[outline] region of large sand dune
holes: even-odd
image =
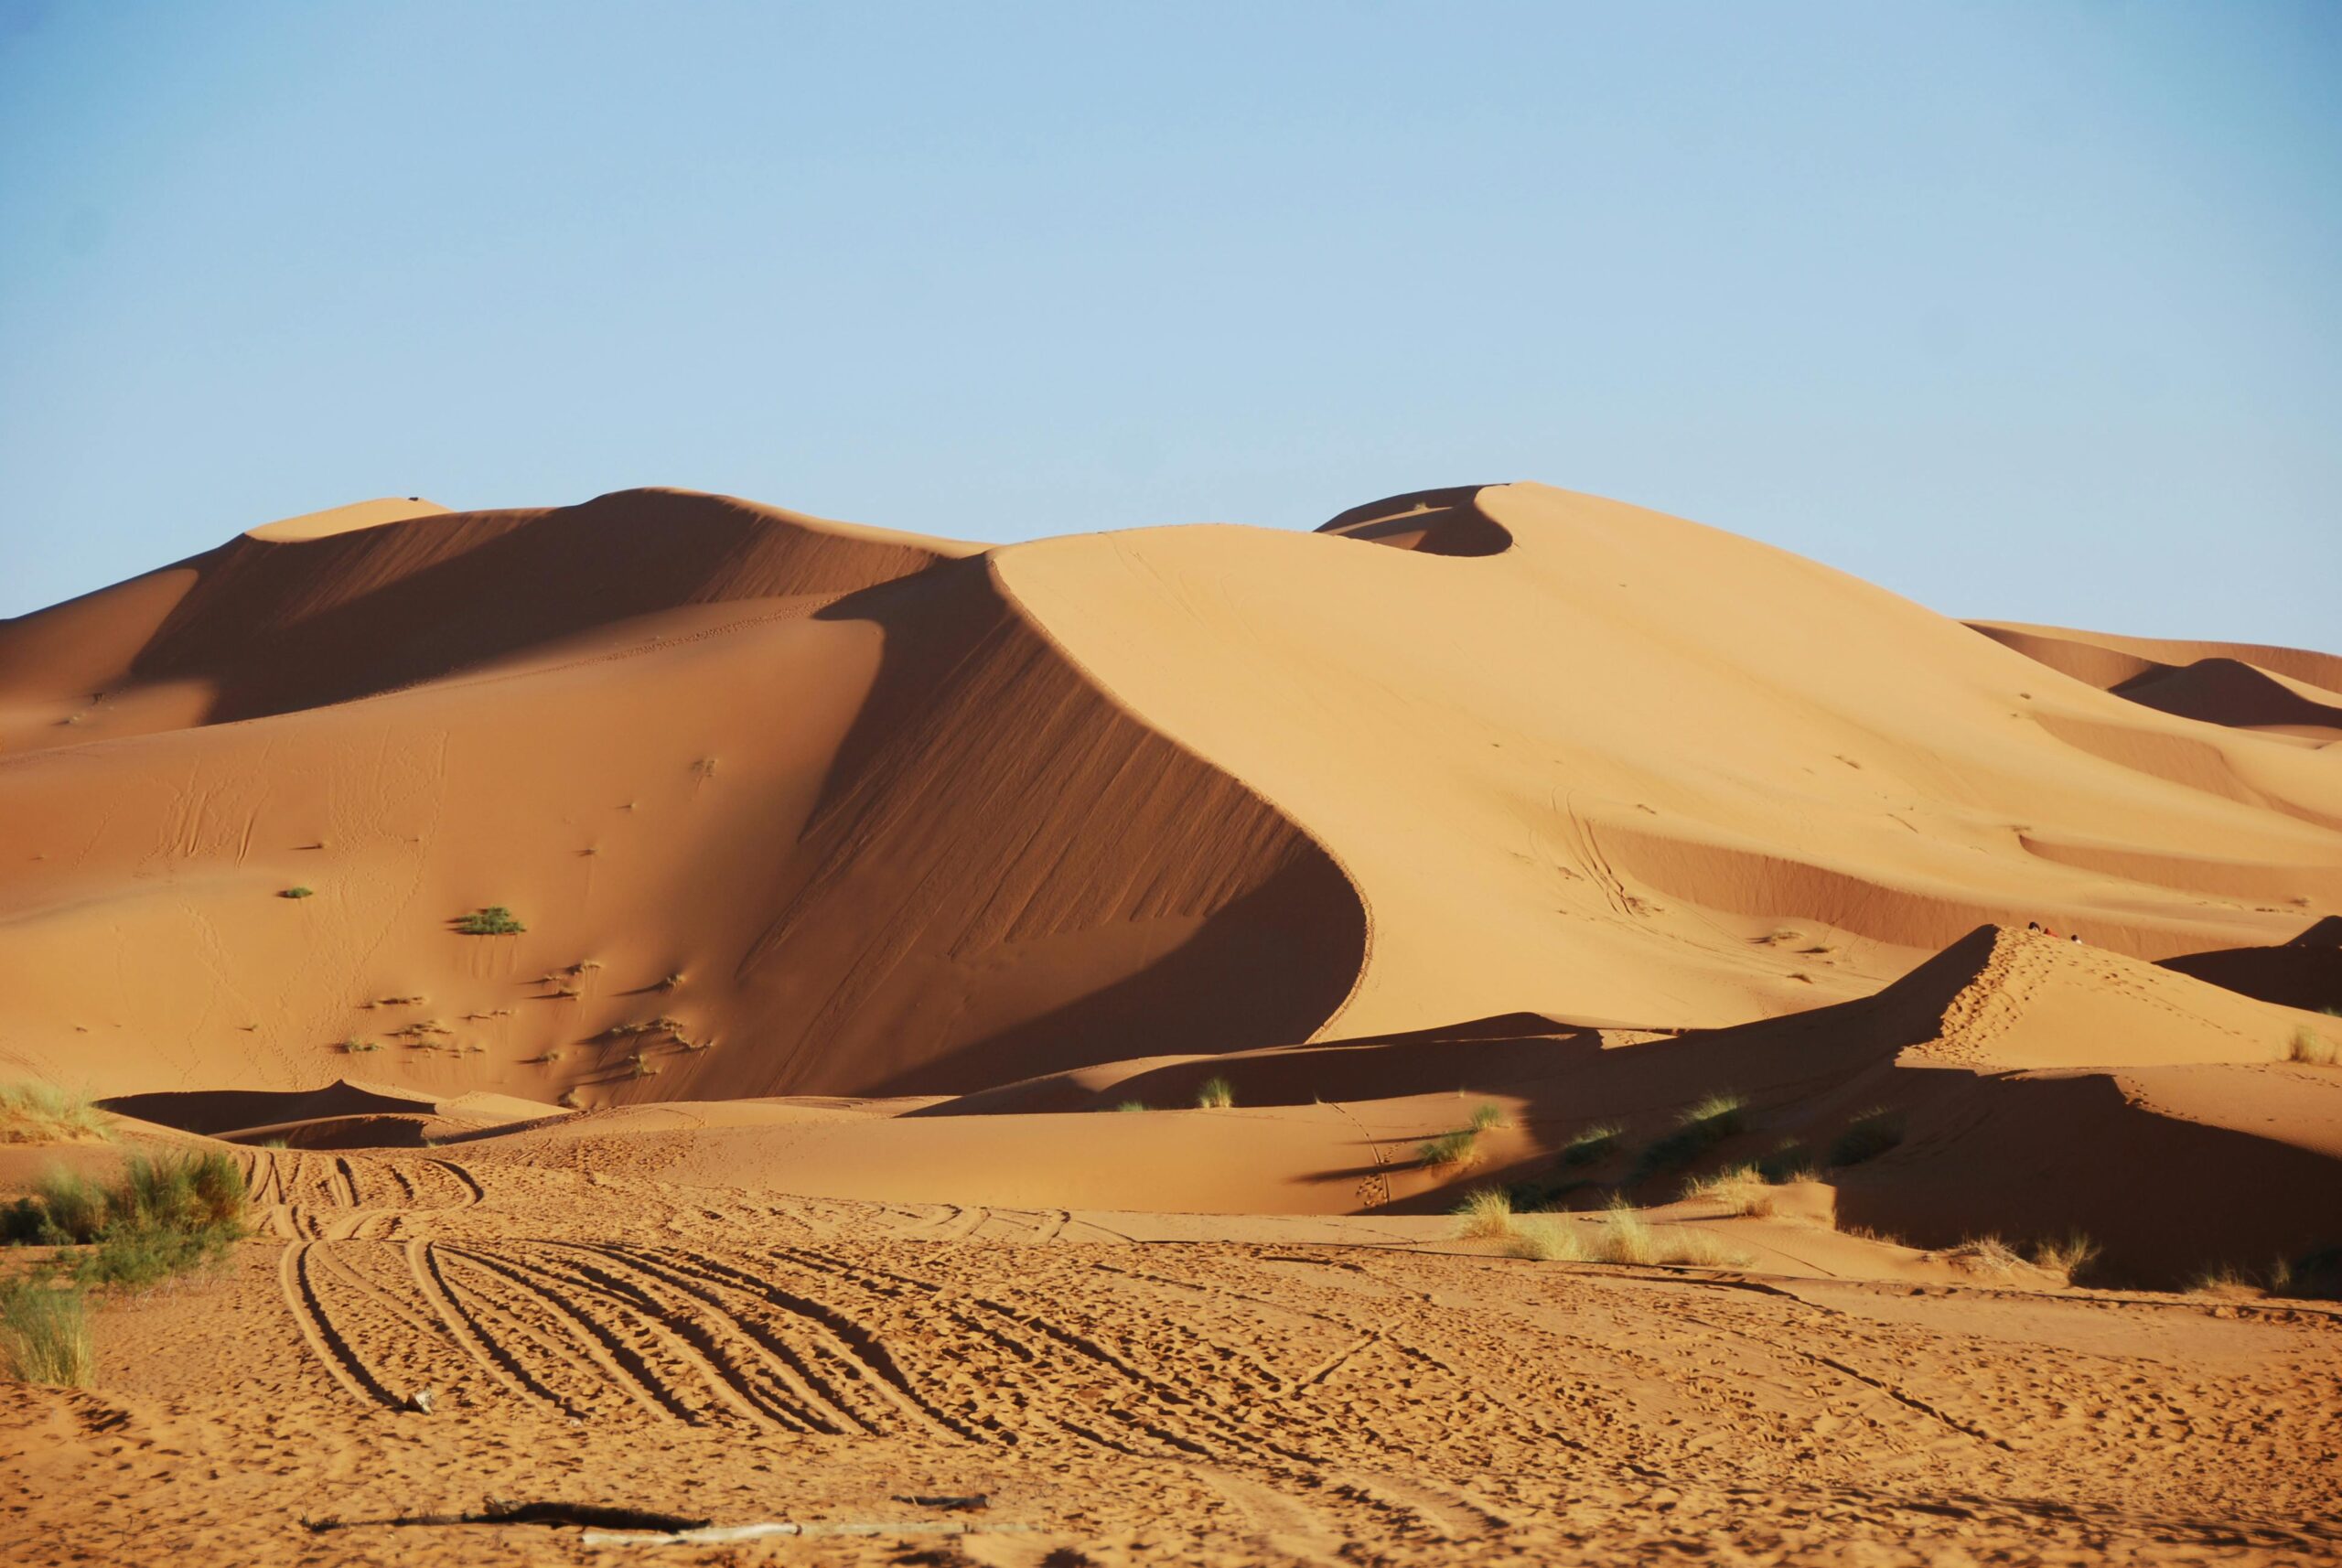
[[[565,1490],[759,1518],[776,1463],[825,1520],[984,1490],[1016,1530],[913,1560],[876,1545],[809,1561],[1535,1561],[1719,1547],[1735,1561],[2069,1561],[2121,1543],[2143,1560],[2330,1551],[2337,1375],[2330,1310],[2256,1299],[2342,1283],[2342,659],[1955,620],[1781,551],[1609,500],[1519,484],[1428,490],[1349,509],[1315,533],[1191,525],[983,548],[671,489],[489,514],[392,499],[293,519],[0,628],[0,1072],[105,1095],[124,1144],[5,1143],[0,1187],[55,1161],[102,1174],[124,1147],[231,1150],[265,1220],[217,1291],[107,1317],[119,1389],[0,1410],[0,1463],[28,1528],[80,1537],[68,1475],[118,1477],[110,1553],[297,1560],[323,1444],[341,1518]],[[1543,1208],[1550,1248],[1599,1247],[1613,1201],[1653,1218],[1708,1270],[1498,1260],[1445,1212],[1482,1187]],[[361,1561],[542,1561],[509,1530],[371,1526],[327,1539]],[[167,1486],[145,1454],[261,1455]],[[2081,1232],[2099,1249],[2084,1278],[2043,1246]],[[491,906],[524,929],[467,934]]]

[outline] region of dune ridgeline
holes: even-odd
[[[0,628],[0,1074],[83,1087],[122,1113],[208,1137],[349,1149],[462,1137],[485,1160],[562,1162],[578,1148],[673,1179],[859,1198],[1263,1215],[1440,1212],[1481,1184],[1570,1208],[1623,1193],[1656,1204],[1706,1171],[1767,1161],[1831,1246],[1882,1236],[1890,1263],[1982,1236],[2090,1235],[2111,1278],[2148,1285],[2342,1243],[2342,1069],[2316,1059],[2342,1026],[2342,658],[1951,618],[1782,551],[1618,502],[1520,483],[1423,492],[1348,510],[1312,534],[1213,524],[1060,537],[997,548],[843,524],[711,494],[639,489],[559,510],[462,513],[388,500],[291,521]],[[1419,1152],[1483,1101],[1499,1110],[1447,1158]]]

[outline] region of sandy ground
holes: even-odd
[[[15,1391],[0,1406],[0,1548],[9,1562],[1548,1563],[1576,1560],[1859,1563],[2314,1561],[2342,1549],[2342,1326],[2333,1307],[1527,1262],[1479,1256],[1403,1221],[1241,1221],[816,1201],[399,1155],[258,1156],[272,1235],[245,1244],[224,1273],[104,1314],[100,1391]],[[364,1522],[481,1509],[485,1498],[619,1505],[716,1521],[962,1522],[976,1534],[768,1541],[731,1548],[587,1549],[574,1528]],[[983,1494],[975,1513],[900,1500]]]

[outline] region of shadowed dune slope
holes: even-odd
[[[1978,621],[1969,623],[1975,630],[2066,675],[2161,712],[2222,725],[2290,735],[2321,743],[2342,739],[2342,657],[2279,647],[2143,639],[2018,624]]]
[[[199,723],[224,723],[349,700],[449,674],[534,647],[680,606],[800,596],[835,596],[919,571],[974,547],[821,520],[720,496],[664,489],[619,492],[566,509],[455,513],[380,503],[268,525],[178,564],[0,627],[0,746],[18,750]],[[158,709],[149,694],[160,689],[179,699]]]
[[[1362,890],[1372,930],[1366,974],[1332,1031],[1348,1036],[1436,1027],[1456,1018],[1517,1010],[1592,1024],[1720,1025],[1865,993],[1981,923],[2043,922],[2143,958],[2278,940],[2306,909],[2342,903],[2342,760],[2286,737],[2208,728],[2068,681],[1911,602],[1767,546],[1628,506],[1531,484],[1398,498],[1345,514],[1331,535],[1193,526],[1038,542],[997,553],[1005,585],[1122,702],[1267,797],[1327,846]],[[1468,514],[1497,553],[1439,553],[1417,520]]]
[[[365,1077],[445,1097],[483,1089],[538,1101],[964,1090],[1137,1050],[1299,1038],[1334,1012],[1359,972],[1364,918],[1338,867],[1272,807],[1101,695],[998,591],[986,559],[940,559],[886,542],[878,559],[830,567],[791,553],[798,528],[745,513],[723,553],[711,549],[652,585],[629,569],[537,615],[531,636],[547,638],[595,617],[630,616],[615,634],[366,700],[24,754],[1,761],[0,1063],[103,1090],[312,1088],[360,1056]],[[430,518],[343,536],[382,553],[407,528],[476,530],[455,571],[537,523]],[[507,937],[458,935],[456,918],[490,903],[510,908],[527,929]],[[714,620],[677,596],[755,592]],[[328,575],[310,599],[349,604],[347,575]],[[831,589],[901,568],[903,575],[840,596]],[[432,570],[382,573],[393,595]]]

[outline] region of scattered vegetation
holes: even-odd
[[[1143,1101],[1133,1099],[1121,1101],[1113,1107],[1115,1112],[1146,1112],[1149,1108]]]
[[[1205,1109],[1225,1109],[1232,1107],[1235,1102],[1232,1086],[1225,1078],[1215,1076],[1205,1082],[1199,1090],[1197,1100],[1198,1107]]]
[[[107,1140],[113,1135],[106,1116],[89,1099],[45,1083],[20,1081],[0,1085],[0,1143]]]
[[[295,886],[281,890],[277,897],[287,899],[305,899],[314,896],[314,890],[305,886]]]
[[[1679,1226],[1654,1227],[1622,1198],[1615,1198],[1600,1219],[1593,1242],[1583,1250],[1587,1261],[1642,1265],[1681,1264],[1706,1267],[1732,1266],[1747,1262],[1747,1257],[1705,1232]]]
[[[1865,1162],[1898,1145],[1905,1137],[1898,1116],[1882,1108],[1874,1108],[1858,1113],[1833,1141],[1828,1153],[1827,1164],[1833,1167],[1853,1165]]]
[[[637,1049],[627,1058],[630,1078],[640,1079],[658,1075],[661,1069],[659,1065],[650,1060],[647,1053]]]
[[[1775,1197],[1770,1185],[1755,1165],[1743,1165],[1687,1182],[1681,1196],[1686,1199],[1718,1203],[1732,1216],[1767,1217],[1774,1212]]]
[[[1418,1146],[1419,1162],[1425,1166],[1467,1166],[1477,1162],[1477,1133],[1467,1128],[1449,1132],[1423,1141]]]
[[[1614,1123],[1602,1123],[1581,1130],[1561,1152],[1561,1162],[1566,1166],[1581,1166],[1597,1164],[1610,1157],[1620,1146],[1621,1128]]]
[[[1506,1238],[1500,1249],[1502,1256],[1542,1262],[1582,1262],[1584,1252],[1574,1231],[1537,1214],[1520,1218],[1512,1233]]]
[[[339,1047],[344,1054],[354,1055],[378,1052],[383,1048],[381,1042],[353,1037],[345,1038]]]
[[[92,1378],[94,1359],[86,1305],[80,1290],[59,1285],[44,1276],[16,1278],[0,1288],[0,1359],[9,1376],[20,1381],[70,1387],[89,1387]]]
[[[1519,1226],[1511,1195],[1503,1189],[1483,1186],[1471,1191],[1453,1211],[1459,1220],[1458,1236],[1467,1240],[1509,1238],[1514,1235]]]
[[[460,934],[484,936],[517,934],[526,931],[526,927],[505,907],[493,905],[479,908],[461,918],[454,928]]]
[[[2100,1256],[2100,1250],[2097,1243],[2078,1230],[2059,1238],[2036,1242],[2030,1253],[2036,1264],[2058,1274],[2068,1285],[2074,1285]]]
[[[1476,1107],[1468,1120],[1467,1126],[1472,1133],[1478,1133],[1500,1128],[1507,1124],[1502,1108],[1491,1102],[1484,1102]]]
[[[1784,1142],[1758,1159],[1754,1168],[1762,1180],[1771,1185],[1781,1185],[1812,1178],[1817,1173],[1817,1161],[1802,1143]]]
[[[1707,1096],[1682,1113],[1674,1128],[1644,1147],[1628,1180],[1636,1183],[1658,1173],[1691,1164],[1713,1147],[1743,1130],[1745,1102],[1735,1095],[1722,1093]]]
[[[2290,1041],[2289,1060],[2316,1066],[2333,1066],[2342,1059],[2342,1048],[2307,1026],[2301,1026],[2294,1031]]]
[[[246,1192],[242,1172],[224,1153],[209,1152],[167,1158],[132,1157],[113,1184],[104,1187],[61,1167],[45,1173],[33,1192],[0,1212],[0,1240],[75,1249],[77,1254],[56,1264],[79,1284],[140,1289],[214,1262],[248,1232]]]

